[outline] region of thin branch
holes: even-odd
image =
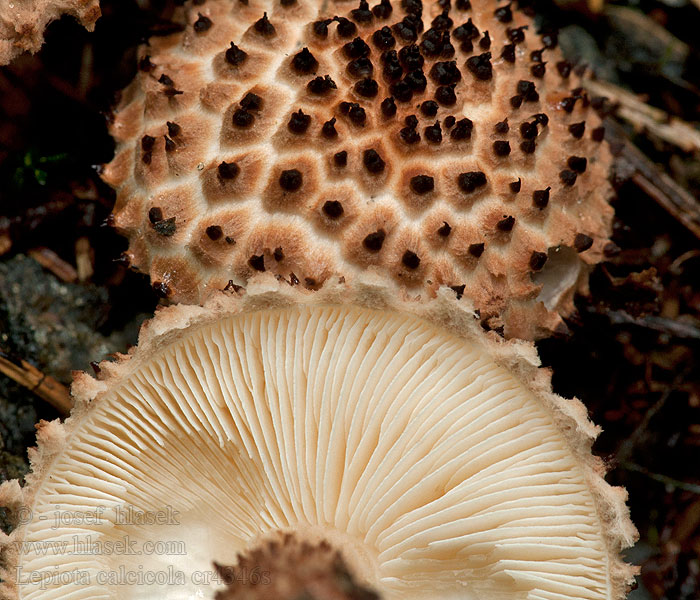
[[[68,388],[50,376],[43,373],[27,362],[20,359],[14,360],[4,353],[0,352],[0,372],[12,379],[49,403],[64,416],[68,415],[73,405],[72,399]]]

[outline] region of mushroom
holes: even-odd
[[[100,17],[101,13],[98,0],[13,0],[0,2],[0,65],[8,64],[17,56],[24,52],[35,53],[40,49],[43,43],[44,30],[48,24],[66,14],[72,15],[84,26],[90,31],[94,30],[96,20]]]
[[[636,537],[620,490],[604,483],[602,462],[591,455],[590,446],[597,433],[580,402],[556,396],[531,344],[484,333],[474,313],[447,287],[421,303],[400,300],[386,281],[327,282],[314,293],[275,279],[268,272],[249,283],[248,289],[221,293],[202,307],[181,305],[164,308],[143,327],[137,347],[113,363],[101,362],[98,379],[79,373],[73,385],[76,407],[67,422],[41,423],[26,486],[7,481],[0,488],[0,501],[21,524],[5,539],[2,598],[211,598],[220,585],[212,565],[235,565],[237,554],[252,553],[257,565],[283,562],[280,535],[308,548],[339,552],[358,582],[389,598],[621,600],[635,571],[618,556]]]
[[[604,131],[573,68],[559,53],[555,32],[539,33],[529,17],[510,2],[383,0],[374,4],[301,0],[232,3],[228,0],[207,0],[177,9],[185,31],[151,41],[141,52],[138,76],[123,94],[110,129],[117,142],[117,156],[105,168],[104,179],[118,190],[113,224],[130,239],[127,256],[133,266],[149,273],[156,291],[173,302],[200,303],[232,281],[239,286],[261,271],[294,277],[311,290],[338,273],[350,280],[369,269],[386,275],[401,293],[416,296],[449,285],[473,302],[487,324],[510,337],[533,339],[564,327],[561,317],[572,312],[574,292],[586,292],[589,268],[601,259],[612,223],[611,188],[607,180],[611,157],[603,138]]]

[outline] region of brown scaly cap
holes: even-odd
[[[549,372],[540,368],[534,345],[483,332],[467,301],[444,288],[424,303],[401,301],[381,277],[346,283],[330,280],[314,293],[262,274],[241,289],[215,295],[202,307],[181,305],[164,308],[142,328],[138,346],[113,362],[101,362],[98,379],[77,373],[72,390],[77,403],[68,421],[41,424],[25,487],[13,481],[0,485],[0,503],[21,522],[9,536],[0,533],[0,598],[58,598],[67,589],[84,597],[134,598],[131,587],[98,579],[101,572],[172,570],[182,573],[183,585],[153,587],[152,598],[212,597],[217,585],[194,577],[219,564],[235,564],[237,552],[248,552],[277,531],[293,532],[312,544],[324,539],[341,553],[358,582],[387,597],[468,596],[505,599],[622,600],[636,571],[619,556],[636,538],[622,490],[604,482],[604,464],[590,453],[597,432],[581,402],[552,394]],[[188,540],[186,553],[140,556],[95,552],[87,565],[82,554],[41,552],[44,543],[75,538],[116,544],[126,536],[138,546],[154,540]],[[178,518],[172,528],[115,522],[115,510],[124,506],[161,513],[168,506]],[[100,521],[56,524],[56,514],[79,515],[91,508],[104,508]],[[84,581],[66,581],[75,570],[88,572]]]
[[[98,0],[3,0],[0,4],[0,65],[8,64],[17,56],[24,52],[37,52],[43,43],[44,30],[48,24],[66,14],[74,16],[78,21],[90,31],[94,30],[95,23],[101,14]]]
[[[558,52],[556,34],[539,34],[533,22],[510,2],[386,0],[372,4],[309,0],[238,2],[210,0],[184,6],[177,15],[186,25],[184,32],[153,40],[141,52],[138,76],[124,92],[110,129],[118,144],[115,159],[105,167],[104,179],[118,190],[114,223],[130,240],[128,254],[132,265],[150,274],[153,284],[172,302],[200,303],[230,280],[241,286],[258,272],[272,272],[314,290],[336,273],[351,279],[366,269],[378,272],[406,295],[432,294],[442,284],[469,298],[492,327],[504,326],[505,335],[533,339],[556,329],[573,307],[574,292],[586,292],[589,267],[600,260],[612,220],[607,179],[610,156],[597,118],[575,73]]]
[[[292,533],[278,535],[239,557],[235,566],[216,565],[217,572],[228,589],[216,593],[215,600],[297,600],[301,598],[308,600],[379,600],[379,595],[356,581],[337,550],[324,540],[318,543],[311,543],[300,540]]]

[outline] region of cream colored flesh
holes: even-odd
[[[186,331],[132,372],[118,387],[101,396],[74,430],[37,493],[19,561],[19,597],[25,599],[169,599],[210,598],[218,585],[205,583],[213,562],[235,563],[237,554],[274,530],[300,530],[304,535],[325,537],[340,548],[356,574],[388,598],[526,599],[531,600],[603,599],[609,597],[606,547],[584,472],[542,402],[509,371],[495,363],[480,347],[412,315],[350,306],[299,306],[232,315]],[[106,541],[131,543],[141,556],[105,552]],[[169,585],[146,585],[147,572],[172,574]],[[39,554],[47,542],[67,542],[67,552]],[[142,514],[161,515],[162,524],[135,525]],[[77,540],[95,549],[87,555],[71,554]],[[39,573],[46,579],[42,585],[21,582]],[[128,575],[143,578],[133,585],[124,584]],[[99,512],[99,523],[82,518]]]

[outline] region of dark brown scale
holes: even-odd
[[[267,12],[264,12],[263,16],[259,20],[255,22],[254,27],[255,31],[259,34],[264,37],[270,37],[275,35],[276,31],[274,26],[269,20],[267,16]]]
[[[236,244],[236,242],[234,238],[230,236],[227,236],[224,238],[226,243],[232,245]]]
[[[438,235],[442,237],[447,237],[450,235],[452,228],[446,221],[443,221],[443,225],[437,230]]]
[[[381,250],[383,244],[386,237],[386,232],[382,229],[380,229],[375,232],[369,234],[364,238],[363,242],[363,246],[368,250],[373,252],[377,252]]]
[[[428,193],[434,190],[434,179],[432,176],[424,175],[418,175],[411,178],[410,183],[411,190],[415,193],[421,195]]]
[[[545,74],[546,70],[546,63],[536,63],[530,67],[530,71],[533,77],[538,78],[543,78]]]
[[[464,11],[470,10],[471,9],[471,5],[470,0],[457,0],[456,2],[456,6],[457,10]]]
[[[366,58],[360,58],[350,61],[347,66],[347,70],[349,74],[357,78],[370,77],[373,72],[373,66],[371,60],[365,57]],[[397,76],[400,77],[401,73]]]
[[[426,116],[431,117],[435,116],[438,111],[438,107],[437,103],[431,100],[423,102],[420,106],[421,113]]]
[[[366,24],[373,20],[373,13],[370,11],[368,3],[366,0],[360,0],[359,7],[355,9],[351,10],[351,16],[353,20],[359,23]]]
[[[238,109],[233,113],[232,121],[234,125],[240,128],[249,128],[253,124],[254,120],[254,115],[247,111],[243,109]]]
[[[308,74],[316,71],[318,67],[318,62],[308,48],[305,47],[294,56],[292,60],[292,66],[295,71],[300,74]]]
[[[456,122],[450,133],[451,139],[457,141],[462,140],[466,140],[470,139],[472,134],[473,128],[473,124],[471,120],[467,118],[463,118]]]
[[[415,42],[418,37],[418,32],[416,27],[414,21],[407,16],[401,22],[397,23],[392,28],[399,38],[406,42]]]
[[[444,58],[449,58],[455,56],[455,49],[453,45],[450,40],[450,33],[446,30],[443,34],[441,46],[442,46],[441,56]]]
[[[440,105],[445,106],[453,106],[457,100],[456,95],[452,86],[441,86],[436,89],[435,94],[435,99]]]
[[[391,14],[393,10],[390,0],[382,0],[379,4],[375,5],[371,10],[374,15],[377,19],[384,19],[388,18]]]
[[[231,42],[230,44],[230,48],[227,49],[225,53],[225,58],[226,62],[233,66],[237,66],[244,62],[247,57],[247,53],[238,47],[235,43]]]
[[[467,54],[471,53],[474,49],[474,46],[472,40],[465,40],[460,43],[460,49],[461,49],[463,53]]]
[[[152,207],[148,213],[149,220],[152,225],[154,225],[159,222],[163,220],[163,213],[161,207]]]
[[[498,140],[493,143],[493,148],[494,152],[497,156],[504,157],[509,155],[511,151],[510,142],[502,140]]]
[[[374,32],[372,36],[372,40],[375,46],[379,49],[383,51],[388,50],[394,47],[396,42],[394,37],[391,32],[391,28],[385,26],[380,29]]]
[[[496,226],[499,231],[505,232],[509,232],[513,229],[515,222],[515,218],[512,216],[506,216],[499,221]]]
[[[279,178],[279,184],[282,189],[286,191],[296,191],[302,186],[303,180],[302,174],[298,169],[283,170]]]
[[[531,270],[536,271],[540,271],[544,266],[547,261],[548,256],[545,252],[533,251],[530,258],[529,263]]]
[[[325,39],[328,35],[328,27],[332,20],[333,19],[326,19],[314,22],[312,26],[313,33],[318,37]]]
[[[567,159],[567,164],[569,168],[579,174],[585,173],[587,166],[587,159],[584,157],[576,156],[572,156]]]
[[[443,48],[443,32],[430,28],[424,35],[419,47],[424,56],[433,57],[439,56],[442,52]]]
[[[281,262],[284,258],[284,253],[282,248],[281,247],[277,247],[273,252],[273,257],[276,262]]]
[[[431,27],[436,30],[448,30],[452,28],[453,24],[453,20],[449,16],[449,10],[445,9],[441,14],[434,18],[431,24]]]
[[[195,33],[203,33],[210,29],[213,24],[212,20],[206,16],[205,16],[198,12],[198,19],[194,22],[193,26]]]
[[[403,141],[408,144],[414,144],[419,142],[421,138],[415,126],[407,126],[400,130],[400,136]]]
[[[459,41],[472,40],[478,38],[480,35],[478,28],[474,25],[470,17],[467,22],[461,25],[454,29],[452,36]]]
[[[488,50],[491,46],[491,40],[488,31],[485,31],[482,38],[480,39],[479,43],[479,47],[483,50]]]
[[[585,121],[580,122],[572,124],[567,128],[572,136],[577,139],[581,139],[585,132]]]
[[[605,136],[605,130],[604,126],[600,126],[600,127],[593,129],[591,133],[591,137],[594,141],[598,142],[602,142]]]
[[[445,128],[448,129],[452,128],[455,124],[456,123],[456,119],[454,116],[450,115],[445,118],[444,123]]]
[[[571,64],[567,60],[563,60],[556,63],[556,67],[559,73],[562,78],[568,78],[571,72],[572,68]]]
[[[512,43],[517,44],[522,43],[525,39],[524,29],[525,30],[529,28],[527,25],[516,28],[507,28],[506,33],[508,38]]]
[[[264,255],[252,255],[249,259],[249,265],[255,270],[261,272],[265,272]]]
[[[223,231],[221,227],[217,225],[214,225],[207,227],[205,231],[210,240],[215,241],[220,240],[223,236]]]
[[[545,127],[548,125],[549,121],[549,117],[544,113],[539,113],[534,115],[530,118],[533,118],[535,123],[539,125],[541,125]]]
[[[518,180],[509,184],[509,188],[511,192],[512,193],[516,194],[520,192],[522,183],[520,178],[518,178]]]
[[[394,83],[390,87],[390,92],[395,99],[400,102],[409,102],[412,98],[413,92],[409,84],[404,80]]]
[[[408,14],[414,15],[420,17],[422,14],[423,6],[421,0],[402,0],[401,5],[404,11]]]
[[[558,34],[555,30],[550,30],[543,33],[541,37],[542,42],[547,49],[551,49],[555,48],[558,44]]]
[[[355,59],[369,56],[370,52],[370,47],[359,37],[357,37],[353,40],[345,44],[343,48],[344,53],[348,59]]]
[[[404,122],[407,127],[417,128],[419,122],[417,116],[415,115],[409,115],[405,117]]]
[[[543,62],[542,57],[542,56],[544,49],[538,49],[540,50],[535,50],[530,53],[530,57],[532,61],[536,63],[540,63]]]
[[[335,127],[336,118],[334,117],[324,123],[321,130],[322,135],[326,138],[331,139],[336,138],[338,135],[337,131]]]
[[[306,114],[300,109],[297,112],[292,114],[288,122],[287,126],[290,132],[297,134],[302,134],[306,132],[310,124],[311,120],[311,116]]]
[[[166,87],[163,91],[163,92],[166,96],[171,98],[177,95],[180,95],[184,93],[182,90],[175,89],[174,87]]]
[[[143,151],[150,151],[153,149],[155,142],[155,137],[148,135],[144,135],[141,139],[141,147]]]
[[[485,243],[475,243],[470,245],[468,248],[468,253],[475,258],[479,258],[483,253],[485,249]]]
[[[402,257],[402,261],[403,265],[410,269],[414,270],[418,268],[420,264],[420,259],[417,254],[410,250],[406,250]]]
[[[363,97],[370,98],[375,97],[378,93],[378,85],[376,81],[370,78],[366,78],[359,81],[355,84],[354,89],[357,94]]]
[[[574,185],[576,181],[577,177],[577,173],[572,170],[564,169],[559,174],[560,179],[565,186],[569,187]]]
[[[176,149],[176,145],[174,141],[166,135],[165,137],[164,135],[165,143],[165,148],[166,152],[171,152],[175,150]]]
[[[422,70],[414,70],[409,73],[405,76],[404,81],[411,89],[414,92],[420,93],[424,91],[427,85],[427,81],[424,74]]]
[[[353,22],[346,18],[342,17],[335,17],[334,19],[337,23],[337,31],[339,36],[343,38],[348,38],[356,35],[357,31],[357,26]]]
[[[539,101],[539,95],[537,91],[534,82],[529,81],[525,80],[520,80],[516,87],[517,94],[522,97],[525,101],[534,102]]]
[[[340,151],[335,153],[333,158],[335,166],[341,167],[345,167],[347,164],[347,151]]]
[[[166,74],[162,74],[157,81],[161,84],[165,86],[170,87],[174,86],[174,81],[167,75]]]
[[[487,179],[484,173],[479,171],[460,173],[457,180],[459,188],[464,192],[471,193],[481,187],[485,186],[487,182]]]
[[[426,127],[424,131],[424,135],[427,141],[437,144],[442,141],[442,131],[438,120],[432,125]]]
[[[521,106],[523,101],[523,97],[519,95],[517,95],[510,98],[509,102],[512,108],[516,109],[520,107]]]
[[[424,59],[420,51],[419,45],[411,44],[412,45],[405,46],[401,48],[398,54],[399,61],[407,71],[422,69],[424,63]]]
[[[262,98],[258,95],[249,91],[241,100],[239,105],[245,110],[254,111],[259,111],[262,107]]]
[[[286,8],[295,4],[296,4],[297,0],[280,0],[280,5]]]
[[[508,44],[503,47],[501,54],[501,58],[510,63],[515,63],[516,56],[515,55],[515,44]]]
[[[222,161],[217,168],[217,172],[220,179],[225,180],[231,180],[235,179],[238,175],[240,171],[240,167],[234,162],[229,163]]]
[[[348,116],[351,122],[359,126],[364,126],[366,119],[366,114],[365,109],[357,104],[353,103],[348,113]]]
[[[166,124],[168,131],[168,135],[172,138],[177,137],[181,132],[181,128],[177,123],[168,121]]]
[[[152,153],[149,151],[143,153],[141,159],[144,164],[149,165],[151,164],[152,160]]]
[[[533,140],[526,140],[520,143],[520,148],[523,153],[528,154],[533,154],[536,149],[536,142]]]
[[[563,99],[560,104],[565,112],[570,113],[574,110],[575,104],[579,97],[568,97]]]
[[[430,70],[430,76],[438,85],[449,85],[458,83],[461,79],[461,73],[457,66],[456,61],[445,61],[443,62],[436,62]]]
[[[534,206],[540,209],[544,209],[549,203],[549,198],[551,187],[547,187],[546,189],[540,190],[535,190],[532,197]]]
[[[589,236],[585,234],[581,233],[577,233],[574,240],[574,246],[576,250],[580,253],[585,251],[591,248],[593,244],[593,239]]]
[[[310,81],[307,85],[307,89],[308,89],[310,93],[318,95],[323,95],[330,91],[330,90],[337,89],[336,85],[329,75],[322,76],[324,77],[319,76]]]
[[[150,61],[150,55],[146,55],[139,61],[138,66],[139,70],[143,72],[149,72],[154,69],[156,65]]]
[[[386,118],[391,117],[395,115],[397,111],[397,107],[393,97],[388,97],[383,100],[381,104],[381,109],[382,113]]]
[[[332,219],[337,219],[341,217],[344,211],[342,204],[338,201],[326,201],[323,206],[322,209],[325,215]]]
[[[501,134],[503,134],[508,133],[509,129],[508,119],[507,118],[502,121],[496,124],[494,128],[496,133]]]
[[[534,139],[538,134],[538,129],[536,123],[523,122],[520,127],[520,135],[525,139]]]
[[[389,81],[396,81],[400,79],[403,74],[403,69],[399,61],[396,51],[392,50],[385,54],[384,60],[383,75]]]
[[[512,22],[513,17],[511,9],[511,2],[505,6],[498,8],[494,11],[494,15],[499,22],[504,23],[508,23]]]
[[[469,70],[478,80],[485,81],[492,79],[493,69],[491,62],[492,55],[489,51],[480,55],[471,57],[466,61],[466,65]]]
[[[373,149],[369,149],[364,151],[363,156],[363,163],[367,171],[373,174],[377,174],[382,172],[385,168],[385,161],[381,157],[377,151]]]

